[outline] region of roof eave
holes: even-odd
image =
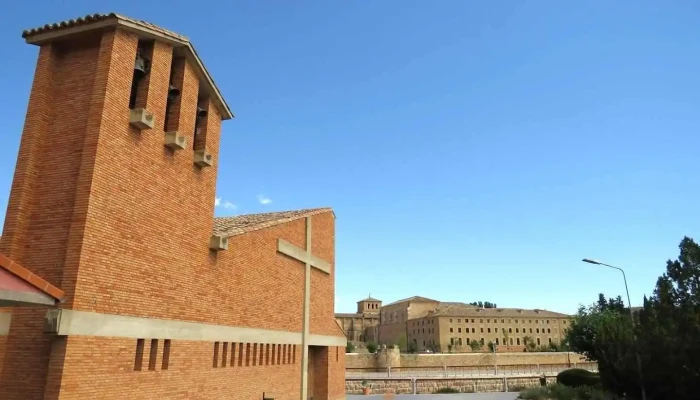
[[[173,46],[174,48],[183,47],[187,49],[186,54],[187,60],[195,67],[198,76],[204,78],[206,87],[213,95],[212,97],[221,113],[222,119],[226,120],[234,118],[234,115],[224,99],[221,93],[203,64],[190,41],[179,39],[115,16],[104,20],[90,23],[32,34],[25,37],[26,44],[41,45],[55,39],[88,31],[117,27],[135,33],[144,38],[163,41]]]

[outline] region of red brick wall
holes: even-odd
[[[221,367],[223,344],[219,346],[219,367],[213,368],[214,343],[172,340],[168,370],[162,370],[163,341],[159,339],[155,370],[149,370],[149,364],[151,341],[147,339],[144,346],[142,371],[134,371],[136,340],[108,338],[68,337],[66,344],[66,359],[79,359],[83,362],[66,362],[63,368],[63,379],[60,383],[62,400],[91,398],[96,399],[184,399],[216,399],[261,400],[263,392],[277,400],[298,400],[300,369],[299,345],[296,354],[296,363],[274,364],[253,366],[251,354],[250,365],[246,366],[245,346],[242,366],[238,365],[238,346],[236,346],[234,365],[230,365],[230,343],[226,366]],[[55,398],[50,391],[56,390],[59,386],[47,387],[47,398]]]
[[[0,372],[0,376],[2,376],[3,363],[1,360],[5,359],[4,358],[6,345],[7,336],[0,336]]]
[[[9,203],[1,251],[10,258],[30,267],[31,271],[55,285],[62,281],[66,259],[66,247],[76,209],[77,178],[81,172],[87,120],[78,116],[85,116],[91,108],[91,95],[94,83],[100,39],[85,43],[79,48],[49,46],[41,48]],[[14,312],[5,354],[3,371],[0,377],[0,392],[28,399],[42,396],[51,339],[41,331],[45,309],[17,308]],[[51,122],[43,121],[48,114]]]
[[[189,147],[175,152],[163,147],[165,109],[172,49],[165,45],[155,45],[145,107],[155,115],[154,129],[139,131],[129,126],[128,104],[137,36],[119,31],[76,45],[65,44],[60,52],[47,46],[41,50],[10,201],[1,251],[67,292],[63,307],[79,310],[300,332],[302,324],[303,264],[276,253],[277,237],[305,247],[305,223],[304,219],[231,238],[228,251],[213,253],[207,248],[212,229],[221,118],[217,110],[205,100],[209,115],[204,123],[207,150],[214,155],[214,168],[199,168],[193,164],[192,144],[199,83],[191,65],[181,64],[181,97],[176,114],[178,130],[187,137]],[[262,384],[278,399],[296,397],[300,373],[294,365],[212,368],[213,343],[172,341],[169,371],[146,371],[133,372],[136,340],[96,338],[54,338],[41,332],[44,311],[24,310],[15,316],[8,341],[19,350],[7,354],[0,389],[9,398],[40,399],[45,388],[47,398],[76,398],[165,398],[241,398],[238,393],[260,399]],[[343,336],[334,319],[334,275],[312,270],[311,333]],[[334,264],[334,218],[331,212],[313,216],[313,254]],[[338,381],[340,363],[335,365],[332,391],[339,393],[345,386]],[[24,246],[31,241],[31,252],[24,252]],[[146,338],[146,359],[151,338]],[[295,362],[301,362],[298,348]],[[125,390],[135,392],[124,397]]]
[[[330,347],[331,356],[329,358],[329,362],[328,383],[329,387],[328,391],[330,400],[343,399],[345,398],[345,355],[346,347]]]

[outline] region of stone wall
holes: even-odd
[[[493,366],[495,356],[498,365],[556,365],[582,363],[586,361],[584,357],[575,353],[555,352],[545,352],[543,353],[503,353],[495,355],[488,353],[444,354],[401,354],[399,358],[391,354],[388,359],[393,360],[392,368],[436,367],[449,366]],[[367,369],[382,368],[386,366],[387,354],[381,351],[375,354],[346,354],[346,369],[358,369],[363,368]],[[386,351],[393,352],[393,348]]]
[[[379,394],[389,393],[402,394],[413,394],[413,381],[410,379],[384,379],[380,380],[374,380],[368,381],[372,393]],[[362,380],[358,379],[348,380],[346,382],[346,394],[362,394]]]
[[[453,388],[462,393],[501,392],[509,391],[516,392],[526,388],[540,385],[539,376],[506,377],[452,378],[396,379],[373,379],[367,381],[373,394],[393,393],[398,394],[414,394],[428,394],[433,393],[442,388]],[[362,379],[347,379],[346,384],[346,394],[362,394]],[[556,379],[553,376],[548,376],[548,380]]]

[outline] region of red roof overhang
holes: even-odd
[[[64,292],[49,283],[12,260],[0,253],[0,307],[34,306],[39,305],[54,305],[61,301],[64,296]]]

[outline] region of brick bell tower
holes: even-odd
[[[157,308],[168,307],[168,300],[178,295],[178,287],[196,277],[196,269],[215,264],[216,253],[210,251],[221,121],[234,117],[188,39],[157,26],[115,14],[96,14],[23,32],[26,42],[40,48],[6,215],[0,252],[65,291],[65,300],[58,308],[101,313],[148,316]],[[67,349],[71,346],[70,338],[56,336],[44,328],[46,309],[13,308],[0,377],[0,396],[4,399],[41,399],[58,397]]]

